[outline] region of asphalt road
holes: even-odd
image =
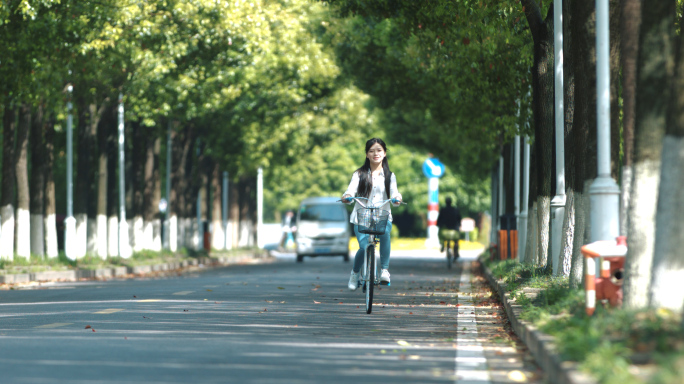
[[[371,383],[429,383],[434,382],[485,383],[541,382],[541,375],[523,346],[507,331],[503,309],[490,299],[484,281],[475,277],[471,265],[474,255],[465,255],[451,271],[436,252],[393,252],[391,263],[392,285],[378,290],[372,315],[366,315],[362,291],[350,292],[345,288],[351,266],[340,258],[306,258],[304,263],[295,263],[293,255],[281,255],[273,262],[138,279],[43,284],[0,291],[0,383]]]

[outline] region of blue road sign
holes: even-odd
[[[444,175],[445,171],[445,166],[436,158],[427,158],[423,164],[422,169],[425,176],[429,178],[434,178],[432,177],[440,178]]]

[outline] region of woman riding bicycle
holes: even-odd
[[[387,151],[386,144],[380,138],[372,138],[366,142],[365,150],[366,154],[366,159],[363,165],[353,173],[351,181],[347,189],[344,193],[342,199],[347,204],[351,203],[353,197],[360,197],[367,198],[368,204],[376,204],[388,199],[395,199],[394,206],[401,204],[402,197],[397,188],[396,176],[390,170],[386,155]],[[354,230],[360,247],[356,254],[348,285],[349,289],[353,291],[358,288],[359,272],[364,260],[364,251],[368,243],[369,235],[359,232],[358,227],[357,212],[364,207],[357,201],[349,221],[354,224]],[[380,257],[381,271],[380,282],[389,284],[390,280],[389,268],[390,248],[390,235],[392,223],[392,217],[390,213],[385,233],[378,236],[381,242]],[[382,209],[391,212],[390,203],[384,205]]]

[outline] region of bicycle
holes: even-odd
[[[458,231],[454,230],[443,230],[442,235],[444,239],[444,247],[446,251],[447,266],[450,270],[453,262],[459,257],[458,246]],[[453,250],[451,244],[452,240],[454,243]]]
[[[390,283],[381,282],[379,274],[379,252],[375,252],[380,240],[376,237],[385,233],[390,212],[380,208],[388,202],[398,203],[398,199],[389,199],[373,206],[367,207],[360,200],[368,200],[367,198],[357,197],[349,197],[347,201],[339,200],[339,202],[349,202],[354,199],[364,208],[357,210],[358,232],[370,235],[368,244],[364,250],[364,263],[362,267],[362,285],[366,298],[366,313],[371,315],[374,286],[381,285],[390,285]],[[406,203],[400,202],[405,205]]]

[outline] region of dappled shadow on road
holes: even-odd
[[[147,372],[156,372],[156,382],[181,382],[190,377],[197,377],[204,382],[219,382],[229,376],[236,382],[268,383],[368,382],[431,382],[488,383],[538,382],[539,374],[522,346],[511,333],[500,305],[491,295],[483,280],[469,274],[474,271],[470,261],[458,263],[449,271],[439,258],[397,258],[392,260],[392,286],[377,289],[373,314],[365,314],[362,291],[349,292],[346,287],[350,264],[318,260],[300,264],[282,262],[269,265],[241,266],[207,272],[197,277],[165,281],[151,287],[142,283],[126,287],[137,296],[122,300],[84,302],[60,313],[63,322],[71,325],[49,329],[19,331],[12,322],[6,322],[1,331],[5,336],[20,338],[24,346],[18,353],[29,352],[32,346],[54,352],[57,359],[31,361],[33,375],[63,367],[87,366],[86,379],[89,371],[105,374],[126,368],[128,377],[139,377]],[[5,319],[19,322],[31,316],[39,317],[41,312],[28,310]],[[15,355],[10,359],[20,366],[28,363]],[[40,342],[46,337],[53,340],[49,347]],[[0,354],[0,363],[8,361],[8,354]],[[10,307],[1,309],[5,316],[13,312]],[[102,314],[108,307],[120,310]],[[99,351],[103,344],[107,346],[107,352]]]

